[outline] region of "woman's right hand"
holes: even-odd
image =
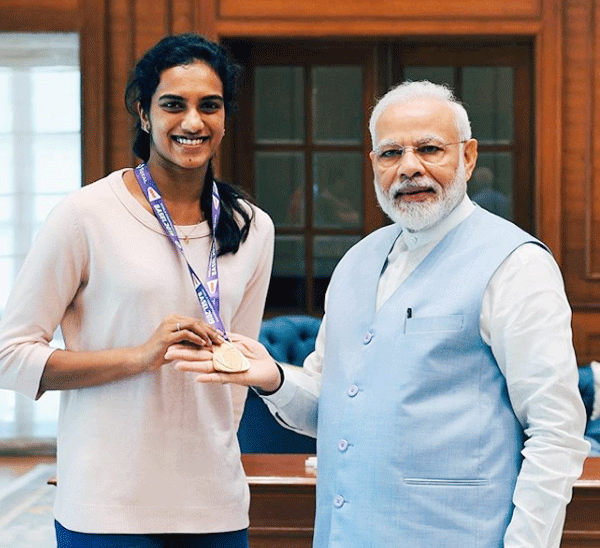
[[[95,351],[73,351],[57,349],[49,356],[40,381],[38,397],[48,390],[65,390],[82,388],[104,384],[158,369],[169,361],[165,356],[167,349],[175,345],[185,348],[204,349],[212,354],[212,344],[221,344],[223,338],[219,332],[205,322],[196,318],[177,315],[171,315],[164,319],[145,343],[137,347],[117,348]]]
[[[211,349],[213,344],[221,344],[224,340],[221,334],[214,328],[204,321],[199,319],[177,315],[170,315],[161,322],[147,342],[136,348],[140,364],[148,370],[158,369],[168,361],[165,357],[168,348],[174,345],[179,344],[193,348],[202,348]]]

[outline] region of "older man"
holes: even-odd
[[[416,547],[487,548],[511,547],[546,548],[559,547],[566,506],[590,445],[584,440],[585,412],[578,390],[578,379],[570,327],[571,316],[559,269],[545,246],[512,224],[474,205],[466,195],[467,182],[477,162],[477,142],[472,137],[467,113],[446,88],[425,81],[402,84],[383,97],[373,111],[370,127],[374,146],[371,155],[379,204],[395,223],[372,233],[351,249],[338,264],[328,290],[326,312],[314,352],[301,368],[278,367],[258,343],[236,336],[252,364],[248,372],[230,375],[213,372],[207,354],[183,349],[170,349],[170,358],[186,360],[175,367],[199,372],[201,382],[234,382],[256,386],[277,418],[290,428],[317,436],[318,474],[314,548]]]

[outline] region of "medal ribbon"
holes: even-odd
[[[212,182],[212,234],[207,273],[207,284],[206,288],[187,260],[184,249],[176,232],[175,226],[157,187],[150,174],[146,164],[142,163],[135,168],[134,172],[139,185],[153,210],[155,215],[169,239],[182,255],[187,264],[204,317],[208,323],[222,333],[227,340],[226,330],[219,314],[220,306],[220,294],[215,237],[214,236],[220,215],[220,198],[216,182]]]

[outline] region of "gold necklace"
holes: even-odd
[[[179,235],[180,240],[183,240],[184,244],[188,245],[189,241],[189,240],[192,235],[198,228],[202,222],[202,220],[201,220],[193,226],[191,230],[188,233],[184,232],[181,226],[178,226],[177,229],[182,235]]]

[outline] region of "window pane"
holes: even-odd
[[[304,238],[300,236],[289,236],[276,236],[273,269],[273,273],[267,298],[267,305],[269,309],[293,309],[304,308],[306,302],[305,283],[305,259]]]
[[[317,236],[314,238],[313,251],[313,267],[314,283],[313,290],[314,306],[318,309],[323,309],[325,293],[332,273],[336,265],[347,250],[360,240],[361,236]]]
[[[330,66],[326,67],[313,67],[312,72],[313,101],[313,138],[316,143],[355,144],[362,144],[363,126],[363,74],[362,67],[356,66]]]
[[[303,67],[256,67],[254,74],[255,79],[254,88],[255,114],[255,136],[256,142],[261,143],[277,142],[282,143],[302,143],[304,139],[304,94]]]
[[[13,144],[13,139],[11,135],[4,135],[0,134],[0,172],[2,175],[2,184],[0,188],[0,193],[4,193],[8,191],[12,191],[14,188],[14,172],[13,163],[14,159]]]
[[[511,153],[479,153],[477,165],[468,184],[468,192],[473,200],[486,209],[508,220],[513,220],[512,207],[513,158]]]
[[[7,422],[12,422],[14,418],[15,393],[11,391],[0,389],[0,424]]]
[[[0,225],[6,225],[13,220],[14,213],[12,205],[14,199],[12,194],[0,194]]]
[[[513,84],[514,76],[512,67],[464,67],[462,87],[463,93],[462,99],[467,108],[472,125],[473,136],[482,143],[509,144],[513,142]]]
[[[404,79],[414,81],[427,80],[437,84],[445,84],[454,90],[455,86],[455,72],[454,67],[449,66],[443,67],[415,66],[407,66],[403,68]]]
[[[278,277],[285,276],[304,276],[305,268],[304,240],[302,236],[286,236],[277,236],[275,240],[275,246],[273,270],[273,275]]]
[[[15,227],[13,221],[13,216],[14,214],[12,206],[13,202],[13,196],[9,195],[0,195],[0,258],[8,258],[15,254],[14,243],[14,233]],[[11,277],[7,278],[4,285],[9,288],[12,283],[12,271],[11,273]],[[4,301],[0,299],[0,307],[3,305]]]
[[[360,240],[360,236],[315,236],[314,240],[313,259],[313,273],[315,277],[330,277],[335,267],[343,255],[356,243]]]
[[[72,68],[52,67],[35,68],[31,73],[32,83],[32,110],[33,130],[38,133],[80,132],[80,78],[79,71]]]
[[[9,69],[0,67],[0,104],[5,106],[0,111],[0,135],[8,133],[12,130],[12,125],[13,121],[12,114],[12,109],[6,108],[6,105],[12,104],[12,93],[11,95],[12,83],[11,79],[12,71]],[[0,64],[3,62],[0,58]]]
[[[0,257],[6,257],[14,255],[14,234],[12,226],[2,223],[0,226]]]
[[[0,251],[0,307],[0,315],[8,298],[15,274],[14,258],[4,255],[4,251]],[[0,405],[2,405],[2,398],[0,395]],[[4,394],[1,391],[0,394]]]
[[[363,157],[361,153],[348,152],[344,153],[330,152],[332,153],[315,153],[313,164],[313,192],[314,226],[321,228],[362,228],[362,179]]]
[[[304,226],[304,210],[305,166],[303,153],[297,152],[257,152],[255,156],[255,191],[258,205],[270,214],[276,226]]]
[[[80,186],[81,176],[81,146],[79,133],[74,134],[52,135],[35,135],[33,143],[33,156],[35,188],[36,193],[66,193]]]
[[[64,194],[36,194],[33,198],[33,207],[32,230],[32,240],[53,207],[59,203],[64,198]]]

